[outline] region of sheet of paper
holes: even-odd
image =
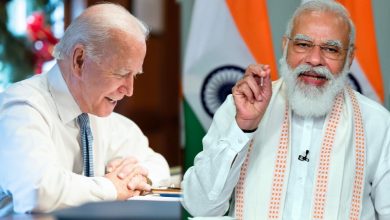
[[[180,201],[183,199],[180,197],[170,197],[160,196],[157,194],[148,194],[150,195],[141,196],[137,196],[129,198],[129,200],[140,200],[157,201]]]

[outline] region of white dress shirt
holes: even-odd
[[[83,177],[83,165],[77,116],[81,114],[80,109],[69,91],[57,65],[46,74],[39,75],[15,84],[0,95],[0,216],[14,212],[21,213],[33,211],[41,211],[46,212],[61,208],[78,205],[90,201],[115,200],[117,195],[116,189],[111,181],[104,177],[105,167],[109,161],[121,157],[134,156],[148,169],[150,178],[154,185],[169,184],[169,168],[167,162],[161,155],[154,152],[148,145],[148,140],[134,122],[118,114],[114,113],[107,117],[99,117],[89,114],[93,138],[93,152],[95,177]]]
[[[314,161],[318,161],[319,150],[321,147],[321,138],[323,131],[325,117],[317,118],[303,118],[294,114],[293,113],[292,120],[291,136],[292,146],[292,153],[291,166],[289,178],[289,183],[287,187],[286,204],[283,214],[283,219],[295,219],[299,220],[304,219],[310,219],[311,215],[310,209],[312,204],[305,201],[311,201],[313,192],[313,181],[315,178],[315,165]],[[302,161],[298,159],[299,155],[305,155],[307,150],[309,150],[307,157],[310,161]]]
[[[234,203],[234,189],[238,181],[241,166],[248,150],[249,142],[255,133],[260,133],[261,131],[249,134],[243,133],[234,119],[235,111],[234,101],[230,95],[225,102],[216,113],[212,124],[203,140],[203,151],[196,156],[193,167],[189,168],[185,174],[182,184],[184,192],[183,205],[193,216],[223,216],[228,210],[230,205],[229,215],[233,215]],[[364,184],[363,198],[361,219],[365,220],[378,219],[390,219],[390,171],[390,113],[380,105],[360,95],[356,95],[361,109],[365,132],[366,144],[366,172]],[[291,155],[290,173],[287,185],[286,197],[283,214],[283,219],[310,219],[311,213],[313,182],[315,174],[313,161],[318,161],[319,150],[321,146],[321,137],[325,118],[303,118],[293,114],[291,124]],[[299,155],[305,155],[305,150],[309,150],[309,162],[297,160]],[[256,204],[244,204],[256,209]],[[339,210],[345,212],[349,210]]]

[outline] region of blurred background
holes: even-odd
[[[150,26],[151,30],[143,74],[136,79],[133,97],[124,99],[115,110],[136,122],[149,139],[152,148],[166,157],[171,167],[175,167],[174,172],[179,173],[192,165],[195,154],[201,150],[201,140],[210,124],[213,115],[245,68],[250,63],[270,63],[273,67],[273,79],[277,78],[277,60],[282,55],[281,42],[287,21],[296,7],[303,1],[299,0],[235,0],[116,0],[111,1],[122,5]],[[15,82],[46,71],[54,62],[50,54],[53,47],[59,40],[68,24],[87,7],[101,1],[89,0],[0,0],[0,92]],[[357,57],[350,75],[350,82],[353,87],[371,98],[380,102],[389,110],[390,102],[390,45],[388,41],[390,37],[390,0],[340,0],[351,12],[352,17],[358,25]]]

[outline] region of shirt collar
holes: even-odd
[[[59,68],[58,64],[55,64],[53,68],[48,72],[48,82],[49,90],[55,102],[58,114],[63,123],[65,124],[73,120],[82,113],[72,94],[71,94],[67,85],[63,77]]]

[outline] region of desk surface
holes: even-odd
[[[54,220],[57,218],[61,220],[88,219],[116,219],[120,220],[127,219],[135,219],[139,220],[143,219],[168,220],[172,220],[181,219],[181,206],[180,202],[177,198],[176,201],[161,201],[139,200],[116,201],[106,202],[94,202],[85,204],[77,207],[59,210],[49,214],[36,214],[32,215],[24,214],[8,216],[0,219],[11,220]]]
[[[93,219],[97,220],[98,219],[104,220],[108,219],[115,220],[134,219],[139,220],[145,219],[150,220],[177,220],[181,219],[181,205],[179,201],[161,201],[139,200],[128,200],[126,201],[96,202],[88,203],[78,207],[60,210],[53,213],[54,216],[61,220],[72,220],[76,219],[80,220],[83,219],[87,220]]]
[[[8,216],[4,218],[0,218],[0,219],[9,220],[56,220],[54,219],[56,218],[51,215],[35,215],[23,214],[19,214],[21,215],[16,215]]]

